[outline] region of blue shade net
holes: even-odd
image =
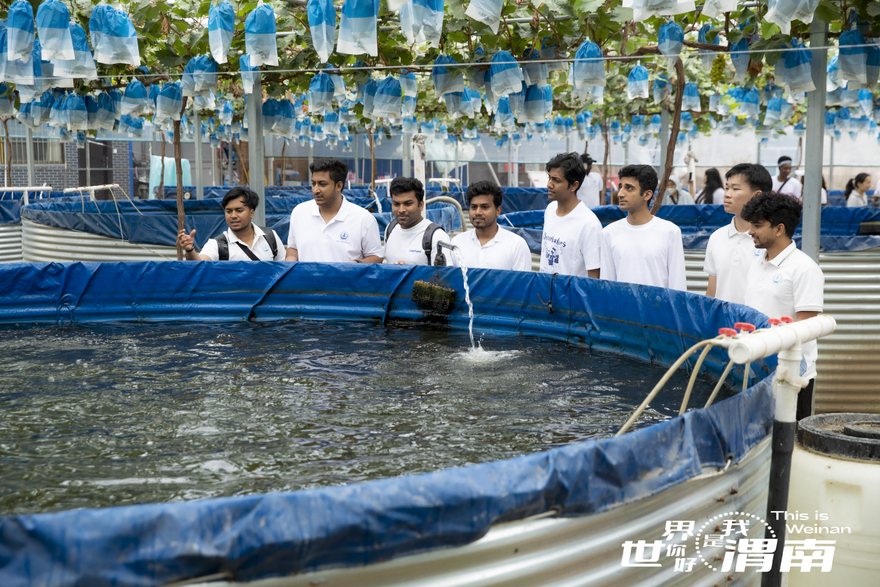
[[[309,105],[309,113],[313,115],[322,116],[328,111],[332,111],[332,102],[334,94],[334,88],[333,83],[328,74],[321,72],[313,76],[308,89]]]
[[[8,35],[6,57],[9,61],[29,61],[33,47],[35,37],[34,16],[31,4],[25,0],[17,0],[8,7],[7,25]]]
[[[637,65],[629,71],[627,86],[627,95],[629,100],[640,98],[647,99],[649,95],[648,81],[649,75],[647,69],[641,65]]]
[[[812,53],[803,45],[792,39],[791,46],[794,50],[788,51],[784,53],[785,57],[784,73],[785,83],[790,93],[797,93],[814,91],[816,89],[811,76],[811,69]]]
[[[426,43],[430,46],[435,48],[439,47],[444,15],[444,0],[407,0],[401,7],[399,13],[401,28],[409,44],[417,43]]]
[[[240,71],[244,88],[246,94],[252,94],[259,70],[257,66],[253,65],[251,55],[245,54],[239,58]]]
[[[665,99],[669,91],[669,81],[666,75],[660,74],[655,77],[652,90],[653,100],[654,104],[659,104]]]
[[[337,52],[352,55],[367,54],[374,57],[378,55],[377,36],[377,18],[379,6],[379,0],[345,0],[342,8],[337,45]]]
[[[503,0],[472,0],[465,12],[466,15],[487,26],[492,30],[493,34],[497,34],[503,5]]]
[[[700,28],[698,35],[698,42],[702,44],[718,45],[719,42],[717,34],[710,42],[708,39],[708,33],[712,30],[712,26],[709,23]],[[718,53],[708,49],[699,49],[698,51],[704,68],[711,69],[712,63]]]
[[[257,6],[247,17],[245,24],[245,42],[246,54],[251,57],[251,65],[258,67],[262,65],[277,66],[278,62],[276,32],[275,14],[272,8],[260,0]]]
[[[321,61],[326,61],[333,52],[336,38],[336,11],[332,0],[308,0],[307,7],[308,21],[313,45]]]
[[[147,88],[138,80],[133,80],[125,89],[120,106],[121,116],[131,115],[138,116],[152,112],[152,105]]]
[[[96,64],[89,46],[85,31],[80,24],[71,24],[68,33],[72,40],[73,49],[72,53],[73,57],[69,59],[56,58],[51,60],[54,76],[67,79],[80,78],[90,80],[97,79]],[[42,36],[42,59],[46,59],[46,51],[45,46],[46,38]]]
[[[790,32],[790,25],[792,20],[798,20],[805,23],[810,23],[820,0],[768,0],[768,10],[764,18],[767,22],[775,23],[779,27],[781,32],[787,36]]]
[[[98,16],[100,31],[97,44],[95,40],[95,32],[94,13],[103,5],[99,4],[93,11],[93,18],[90,22],[90,31],[93,36],[94,56],[96,63],[111,64],[128,64],[136,67],[140,65],[139,48],[135,29],[128,15],[124,12],[107,5]]]
[[[400,82],[394,77],[390,75],[379,82],[373,104],[373,113],[375,118],[381,118],[387,120],[395,120],[401,117],[401,113],[402,91]]]
[[[214,59],[218,63],[222,64],[227,62],[227,56],[230,49],[235,27],[235,10],[231,3],[224,1],[217,5],[211,5],[209,13],[208,30],[210,51]]]
[[[522,69],[509,52],[505,51],[499,51],[493,57],[491,61],[490,69],[492,92],[497,97],[506,96],[520,91],[524,80]]]
[[[163,119],[180,120],[181,114],[183,94],[180,82],[170,82],[163,85],[157,98],[156,113],[156,117]]]
[[[435,59],[432,71],[432,79],[435,95],[438,99],[447,93],[462,92],[464,86],[462,73],[460,68],[445,66],[457,63],[453,57],[445,54],[441,54]]]
[[[840,70],[840,79],[853,82],[862,86],[867,86],[867,53],[865,45],[866,41],[862,33],[855,29],[851,29],[842,33],[839,38],[839,51],[838,62]]]
[[[699,111],[700,109],[700,98],[697,84],[693,82],[689,82],[685,84],[683,91],[682,104],[682,110]]]
[[[42,58],[48,60],[59,60],[70,61],[75,59],[73,38],[71,28],[76,26],[83,30],[79,24],[71,25],[69,11],[66,5],[59,0],[47,0],[38,7],[35,24],[41,41],[42,53]],[[91,60],[91,54],[89,50],[89,57]]]
[[[735,75],[733,79],[733,83],[742,83],[746,78],[750,58],[749,53],[749,40],[744,37],[730,47],[730,57],[735,70]]]
[[[671,72],[681,52],[684,38],[683,28],[672,20],[664,24],[659,28],[658,35],[658,48],[660,52],[667,60],[668,70]]]

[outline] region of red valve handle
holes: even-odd
[[[753,324],[741,322],[738,322],[733,326],[737,329],[741,331],[750,332],[754,331],[757,328]]]
[[[768,320],[768,321],[771,326],[778,326],[781,322],[780,320],[775,318],[772,318]]]
[[[793,323],[794,321],[794,319],[790,317],[786,316],[784,316],[780,318],[781,322],[788,324]]]
[[[728,336],[735,336],[737,333],[737,331],[731,328],[720,328],[719,331],[719,335]]]

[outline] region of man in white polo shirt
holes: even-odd
[[[389,191],[391,196],[394,219],[386,228],[384,253],[386,262],[391,264],[436,265],[438,257],[438,242],[442,241],[447,243],[451,240],[447,233],[438,225],[423,217],[423,213],[425,209],[423,185],[419,179],[408,177],[397,177],[390,182]],[[440,255],[442,265],[454,265],[451,252],[447,250]]]
[[[544,212],[540,272],[599,278],[603,241],[601,223],[592,211],[578,199],[577,193],[584,181],[585,169],[577,153],[560,153],[546,164],[548,175],[548,196],[551,201]]]
[[[603,176],[593,169],[594,161],[589,154],[585,153],[580,156],[581,160],[585,167],[586,174],[584,180],[584,185],[579,191],[579,199],[583,202],[590,208],[605,205],[605,192],[603,188]]]
[[[381,263],[383,254],[377,222],[370,212],[347,201],[341,193],[349,168],[344,162],[332,158],[315,160],[309,167],[312,175],[312,186],[313,200],[298,205],[292,210],[287,246],[286,261]]]
[[[208,240],[201,252],[195,249],[194,240],[195,228],[188,235],[183,229],[178,233],[177,243],[185,252],[186,260],[245,260],[284,261],[285,254],[282,242],[273,229],[264,230],[252,222],[255,211],[259,204],[259,196],[253,191],[240,187],[235,187],[226,194],[221,202],[223,208],[228,229],[218,237]]]
[[[602,253],[602,279],[668,288],[686,292],[685,266],[681,232],[678,226],[651,213],[649,206],[657,188],[658,180],[655,170],[647,165],[628,165],[619,171],[620,185],[618,193],[619,208],[627,212],[627,216],[608,225],[604,230],[605,241]]]
[[[466,195],[469,206],[469,220],[474,228],[453,238],[452,243],[460,249],[466,267],[523,271],[531,271],[531,254],[525,239],[499,226],[496,218],[501,214],[503,198],[503,193],[500,187],[492,181],[480,181],[469,186]]]
[[[755,249],[752,238],[749,233],[750,225],[740,215],[743,206],[759,193],[771,191],[772,183],[770,174],[762,165],[743,163],[733,167],[726,173],[726,187],[724,197],[724,211],[734,214],[729,225],[717,229],[709,238],[703,270],[709,275],[708,287],[705,295],[725,301],[742,304],[744,299],[747,275],[750,267],[761,253]]]
[[[772,193],[758,194],[742,208],[741,217],[751,224],[750,232],[756,248],[765,251],[750,268],[747,279],[744,303],[772,318],[789,317],[797,321],[816,316],[823,311],[823,297],[824,277],[820,268],[808,255],[797,249],[792,237],[801,217],[801,204],[786,194]],[[798,420],[811,415],[813,385],[816,374],[815,364],[818,356],[817,342],[813,340],[802,344],[802,350],[807,370],[801,375],[811,381],[798,395],[796,416]]]

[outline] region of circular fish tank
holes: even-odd
[[[621,537],[644,538],[663,534],[664,519],[707,519],[729,509],[763,515],[770,453],[772,359],[752,364],[754,386],[738,394],[738,380],[710,407],[678,413],[689,372],[679,372],[631,433],[611,436],[667,369],[688,347],[741,320],[763,325],[764,317],[748,309],[681,292],[563,276],[483,270],[466,272],[478,346],[471,348],[464,276],[455,268],[288,263],[140,263],[9,264],[0,268],[0,343],[13,360],[3,376],[5,491],[0,501],[0,584],[164,585],[181,581],[253,581],[274,577],[286,584],[398,584],[436,579],[459,585],[476,584],[463,575],[493,573],[505,585],[524,563],[545,581],[574,576],[584,584],[602,584],[610,571],[636,580],[652,569],[621,567]],[[707,356],[690,408],[701,408],[728,359],[716,349]],[[451,312],[441,315],[413,295],[417,281],[455,291]],[[705,581],[711,571],[697,568],[690,585]]]

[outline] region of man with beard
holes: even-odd
[[[603,243],[602,226],[595,214],[579,199],[577,193],[584,181],[585,169],[577,153],[560,153],[546,164],[548,175],[548,196],[551,201],[545,210],[540,268],[542,273],[552,273],[599,278]]]
[[[227,192],[221,203],[223,207],[228,230],[216,238],[209,240],[200,252],[195,249],[194,240],[195,228],[188,235],[183,229],[178,233],[177,243],[185,252],[186,260],[249,260],[284,261],[285,251],[277,234],[271,229],[263,229],[252,223],[255,211],[259,203],[259,196],[254,192],[241,187],[236,187]]]
[[[481,181],[467,187],[466,197],[469,205],[469,217],[472,229],[453,238],[452,243],[460,249],[466,267],[523,271],[531,271],[531,254],[525,239],[499,226],[496,220],[502,210],[503,192],[498,185],[490,181]]]
[[[423,217],[425,208],[424,199],[425,192],[422,183],[418,179],[407,177],[399,177],[393,179],[389,187],[392,203],[392,211],[394,218],[385,231],[385,259],[390,264],[434,265],[438,257],[437,243],[441,241],[450,242],[448,234],[438,225]],[[454,265],[450,252],[446,251],[442,255],[442,265]]]
[[[752,226],[748,233],[752,236],[755,248],[765,250],[750,267],[746,282],[744,303],[772,318],[789,317],[797,321],[816,316],[823,311],[823,298],[824,276],[820,268],[808,255],[797,249],[792,237],[801,218],[801,203],[786,194],[764,192],[755,196],[743,207],[740,216]],[[798,395],[796,415],[797,421],[812,414],[813,385],[816,374],[815,364],[818,354],[817,344],[815,340],[803,343],[802,348],[805,365],[803,377],[811,381]]]

